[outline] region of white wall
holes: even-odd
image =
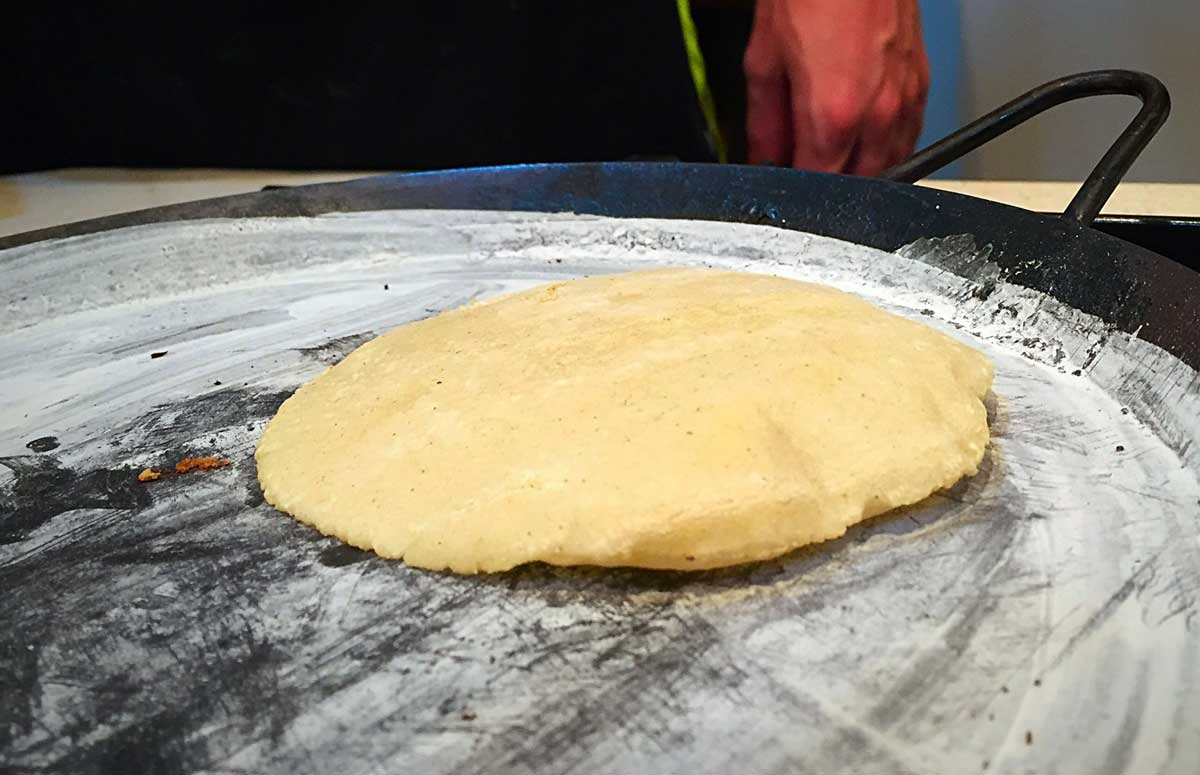
[[[1025,90],[1050,79],[1078,71],[1111,67],[1145,70],[1165,82],[1173,99],[1172,115],[1126,178],[1131,180],[1200,182],[1200,0],[939,0],[961,4],[963,65],[961,75],[962,116],[969,121]],[[961,172],[967,178],[1074,180],[1084,177],[1139,106],[1135,98],[1097,97],[1061,106],[967,156]]]

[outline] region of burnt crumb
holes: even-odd
[[[223,383],[219,380],[214,380],[213,385],[214,386],[221,386],[222,384]]]
[[[1025,733],[1025,743],[1028,747],[1028,745],[1032,745],[1033,739],[1033,735],[1032,731],[1027,730]]]
[[[920,310],[920,314],[924,316],[931,317],[935,314],[934,310],[930,308],[924,308]]]
[[[162,351],[158,351],[150,353],[150,359],[157,359],[162,357],[166,355],[168,351],[164,350]]]
[[[1114,450],[1118,453],[1124,452],[1126,448],[1122,445],[1116,445]]]
[[[385,283],[383,286],[383,290],[387,291],[388,289],[389,291],[389,284]]]
[[[1042,683],[1040,679],[1034,679],[1033,684],[1033,686],[1038,687],[1040,687]]]
[[[1122,415],[1128,415],[1130,410],[1126,407],[1122,407],[1120,411]]]
[[[1082,370],[1080,369],[1075,369],[1075,370],[1071,372],[1072,376],[1082,376]]]
[[[201,457],[187,457],[177,462],[174,467],[177,474],[185,474],[195,470],[209,470],[223,468],[231,465],[230,461],[221,459],[211,456],[203,456]]]
[[[461,719],[465,721],[473,721],[477,718],[477,714],[475,712],[468,710],[464,710],[461,714]]]
[[[554,259],[555,263],[561,264],[563,259],[559,258]]]
[[[59,447],[60,444],[57,438],[53,436],[45,436],[31,440],[25,445],[27,449],[37,453],[43,453],[51,451]]]

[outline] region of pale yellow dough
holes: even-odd
[[[927,326],[896,316],[832,288],[761,275],[694,269],[639,271],[557,283],[454,310],[401,327],[365,344],[295,393],[269,422],[255,456],[266,501],[326,534],[415,566],[466,573],[501,571],[529,561],[699,570],[769,558],[803,545],[838,537],[853,523],[925,497],[976,471],[989,437],[983,399],[993,379],[992,365],[982,354]]]

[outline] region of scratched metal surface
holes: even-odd
[[[892,254],[768,227],[564,216],[412,211],[301,219],[228,220],[138,227],[0,251],[6,304],[0,313],[0,768],[54,772],[829,772],[1200,772],[1200,665],[1196,617],[1200,580],[1200,388],[1196,372],[1162,351],[1035,292],[1007,285],[968,235],[925,242]],[[753,566],[695,574],[533,567],[475,579],[413,570],[325,539],[261,503],[252,455],[261,427],[288,393],[374,334],[474,298],[564,277],[665,264],[723,266],[836,284],[982,347],[997,363],[991,446],[980,474],[943,495],[857,527],[842,539]],[[200,453],[227,457],[231,467],[139,484],[136,471]]]

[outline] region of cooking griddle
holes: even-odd
[[[1010,278],[1058,270],[965,232],[934,232],[887,250],[767,225],[470,210],[385,210],[306,217],[238,217],[152,223],[27,244],[0,254],[0,271],[19,296],[0,312],[0,581],[7,601],[0,611],[0,763],[18,770],[200,772],[955,772],[1194,772],[1200,761],[1200,608],[1200,384],[1194,366],[1133,330],[1148,307],[1106,318]],[[697,573],[529,566],[472,578],[412,569],[328,539],[262,503],[252,454],[264,424],[291,391],[376,334],[473,300],[543,282],[655,266],[713,266],[834,284],[985,350],[998,366],[989,412],[993,439],[979,474],[928,500],[855,526],[843,538],[745,567]],[[174,462],[202,455],[231,461],[228,467],[175,475]],[[970,208],[971,201],[929,191],[927,202]],[[1089,298],[1102,306],[1115,287],[1094,287]],[[138,481],[145,467],[165,472],[158,481]]]

